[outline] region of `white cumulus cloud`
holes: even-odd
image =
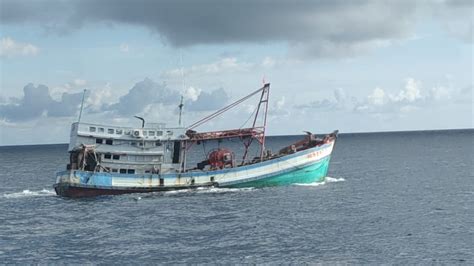
[[[38,54],[39,50],[39,48],[29,43],[24,43],[16,41],[9,37],[3,37],[0,41],[0,57],[4,57],[25,56],[33,56]]]
[[[122,43],[119,48],[121,52],[128,53],[130,49],[129,50],[129,45],[125,43]]]

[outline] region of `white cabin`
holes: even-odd
[[[149,124],[143,128],[139,128],[111,126],[78,122],[72,124],[68,151],[72,153],[79,147],[83,145],[93,146],[98,160],[98,167],[94,167],[95,171],[126,174],[157,174],[174,173],[182,171],[184,157],[185,143],[188,138],[185,133],[186,128],[166,128],[164,124]],[[75,166],[68,165],[68,167],[74,169]]]

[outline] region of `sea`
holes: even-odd
[[[347,134],[340,134],[332,157],[328,176],[324,182],[305,185],[301,184],[279,187],[234,189],[210,188],[161,193],[118,195],[83,199],[73,199],[56,196],[52,187],[55,181],[55,172],[64,169],[68,159],[67,145],[8,146],[0,147],[0,264],[248,264],[459,264],[474,265],[474,130],[458,130]],[[297,140],[303,136],[267,137],[267,146],[276,149]]]

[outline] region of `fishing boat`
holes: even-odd
[[[160,123],[146,123],[142,117],[136,117],[142,121],[141,127],[123,127],[79,122],[72,123],[68,150],[70,159],[65,171],[57,172],[54,188],[57,194],[66,197],[85,197],[131,193],[139,193],[211,187],[233,188],[277,186],[298,183],[323,182],[327,174],[331,156],[337,137],[338,130],[326,135],[318,136],[309,132],[299,141],[281,148],[274,153],[266,148],[265,133],[269,103],[270,84],[266,83],[258,90],[186,127],[181,126],[181,112],[183,105],[181,99],[179,122],[179,127],[168,127]],[[236,129],[204,132],[199,132],[195,129],[254,96],[260,99],[251,118],[253,122],[249,127]],[[242,142],[243,151],[238,158],[231,149],[220,146],[208,152],[204,158],[191,166],[188,159],[191,148],[213,141],[222,142],[230,139]],[[257,146],[257,156],[250,156],[249,148]]]

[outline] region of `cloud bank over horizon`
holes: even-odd
[[[181,93],[180,91],[168,88],[164,83],[160,84],[146,77],[143,81],[138,82],[124,95],[119,98],[118,102],[114,103],[110,103],[110,94],[107,87],[86,91],[85,98],[84,112],[92,114],[103,113],[111,113],[115,114],[119,117],[131,117],[149,110],[151,105],[161,105],[168,109],[176,109],[180,101]],[[10,123],[20,123],[27,122],[44,117],[72,117],[78,114],[82,100],[83,92],[77,92],[73,93],[63,92],[59,100],[54,100],[50,90],[47,86],[40,84],[37,86],[29,82],[23,89],[23,97],[19,98],[13,97],[7,100],[0,101],[0,118]],[[186,97],[185,104],[186,110],[192,112],[200,112],[217,110],[227,104],[230,98],[227,93],[222,87],[217,89],[206,91],[200,89],[194,91],[192,97]]]
[[[413,112],[422,107],[432,108],[438,105],[457,104],[472,104],[473,85],[462,88],[455,88],[445,85],[429,88],[423,87],[422,82],[413,78],[406,78],[404,86],[397,90],[385,89],[379,86],[375,87],[370,94],[364,96],[356,95],[349,95],[346,90],[339,88],[333,90],[333,96],[314,101],[307,101],[301,104],[287,104],[284,97],[276,99],[270,109],[270,115],[286,115],[290,112],[300,110],[316,110],[324,112],[350,112],[376,114],[392,114]],[[211,90],[204,90],[188,87],[184,92],[169,88],[163,83],[158,83],[146,77],[143,81],[139,81],[125,94],[119,97],[118,102],[110,103],[110,97],[102,97],[109,94],[107,87],[86,91],[84,112],[91,114],[114,114],[118,117],[131,117],[138,114],[145,114],[154,106],[167,109],[168,113],[175,113],[182,94],[185,100],[185,111],[195,113],[215,111],[229,103],[231,98],[223,88]],[[82,92],[63,92],[60,99],[54,100],[48,87],[41,84],[35,87],[31,82],[23,88],[24,94],[22,98],[11,98],[7,100],[0,101],[0,118],[11,123],[23,123],[43,117],[73,117],[77,115],[81,104]],[[253,111],[254,105],[243,105],[241,109],[248,113]]]

